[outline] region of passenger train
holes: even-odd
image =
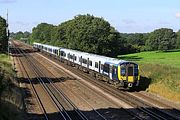
[[[89,53],[79,51],[65,48],[59,47],[38,43],[33,43],[33,47],[38,50],[49,54],[54,56],[60,60],[60,61],[73,66],[90,74],[98,79],[106,81],[116,86],[117,87],[132,88],[138,86],[139,84],[140,77],[139,72],[139,65],[133,62],[107,57]]]

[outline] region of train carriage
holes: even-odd
[[[131,87],[138,86],[139,84],[139,69],[138,64],[129,61],[121,60],[117,59],[108,57],[79,51],[75,50],[58,47],[53,46],[44,44],[36,43],[35,43],[32,45],[36,48],[46,52],[57,57],[62,61],[64,61],[69,65],[75,66],[81,70],[85,71],[92,74],[93,75],[98,78],[109,82],[112,83],[114,83],[119,86],[127,87]]]

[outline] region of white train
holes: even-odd
[[[64,48],[58,47],[53,46],[39,43],[33,43],[33,47],[43,52],[45,52],[56,57],[57,58],[62,62],[64,62],[86,72],[99,79],[107,81],[110,83],[113,83],[114,85],[126,87],[131,87],[138,86],[139,84],[140,75],[139,74],[139,69],[138,64],[137,64],[133,62],[107,57],[89,53]]]

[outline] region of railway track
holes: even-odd
[[[37,69],[38,67],[32,60],[27,53],[24,52],[17,48],[15,48],[17,52],[17,53],[22,54],[24,55],[22,56],[25,56],[27,61],[32,68],[34,72],[37,76],[40,76],[36,78],[38,80],[42,87],[48,94],[58,110],[59,110],[59,114],[60,116],[56,118],[67,120],[86,120],[87,118],[79,111],[78,110],[73,104],[70,100],[69,101],[64,94],[63,94],[58,90],[56,89],[56,92],[57,90],[60,96],[60,92],[61,93],[61,97],[66,98],[65,100],[70,105],[74,108],[73,111],[69,111],[65,110],[64,106],[60,103],[58,98],[57,97],[56,95],[55,97],[55,91],[52,90],[56,88],[53,85],[53,84],[48,85],[43,81],[47,81],[51,82],[50,81],[49,79],[40,77],[42,74],[42,72],[38,69]],[[30,79],[28,79],[38,100],[42,109],[46,120],[49,120],[49,118],[43,105],[42,104],[42,100],[40,100],[39,96],[33,84]],[[23,65],[23,63],[21,60],[21,64]],[[23,66],[24,70],[26,69]]]
[[[49,120],[49,119],[46,112],[44,107],[36,90],[34,86],[31,81],[31,79],[27,71],[26,70],[24,65],[22,61],[19,57],[15,58],[17,59],[17,63],[19,66],[21,71],[25,71],[22,73],[24,75],[21,77],[27,78],[27,79],[29,82],[34,95],[35,95],[37,101],[40,109],[41,109],[42,114],[43,112],[44,118],[45,120]],[[16,49],[14,45],[13,50],[13,55],[15,55],[20,52],[18,50],[17,47]]]
[[[167,112],[164,111],[159,108],[155,107],[148,103],[147,103],[132,95],[128,94],[128,92],[116,89],[113,87],[101,81],[97,81],[96,79],[92,79],[92,76],[91,76],[80,71],[70,66],[65,65],[61,63],[58,63],[63,66],[67,69],[71,71],[77,75],[82,77],[84,79],[93,84],[94,84],[108,93],[109,93],[114,96],[122,100],[127,102],[129,104],[135,107],[139,112],[136,111],[136,114],[135,112],[133,113],[140,117],[142,116],[142,112],[144,113],[146,118],[150,118],[160,120],[176,120],[180,119],[179,114],[180,113],[179,110],[175,109],[168,110],[172,112],[171,113]],[[144,115],[143,118],[141,119],[144,119]],[[57,63],[57,60],[56,61]]]
[[[95,114],[92,115],[96,116],[94,115],[98,116],[97,115],[101,117],[96,119],[98,119],[98,120],[102,118],[102,119],[106,119],[103,115],[103,114],[94,109],[92,105],[84,98],[82,97],[78,94],[73,91],[74,90],[62,82],[60,83],[67,89],[72,92],[73,95],[77,95],[81,100],[83,102],[87,103],[88,106],[93,110]],[[78,85],[82,86],[88,90],[93,92],[92,93],[96,96],[100,96],[99,97],[103,98],[106,96],[102,95],[98,94],[100,93],[96,93],[98,92],[94,90],[89,86],[83,84],[83,83],[76,79],[76,80],[73,81],[77,83],[77,85]],[[127,113],[131,115],[132,117],[133,119],[133,117],[137,119],[141,119],[137,116],[135,116],[129,112],[128,112],[124,109],[121,107],[121,109],[122,109]],[[57,68],[60,70],[56,72],[61,73],[62,73],[62,72],[67,74],[69,73],[67,73],[61,69]],[[56,77],[51,70],[47,71],[52,74],[52,76]],[[62,79],[60,78],[54,78],[57,80],[62,81]],[[42,67],[42,69],[46,67],[48,67],[41,63],[40,64],[45,67]],[[51,62],[50,64],[53,66],[54,66]],[[70,78],[74,77],[72,76],[68,77]],[[46,62],[45,64],[47,64]],[[110,102],[112,102],[111,100]]]
[[[149,119],[166,120],[168,119],[173,120],[180,119],[179,116],[180,114],[179,110],[175,109],[169,110],[172,112],[168,112],[154,106],[148,103],[141,100],[135,96],[128,93],[129,92],[118,90],[119,89],[114,89],[114,87],[110,86],[111,85],[105,83],[101,81],[97,81],[96,79],[91,76],[80,71],[74,68],[58,62],[61,66],[63,66],[67,69],[71,71],[75,74],[86,80],[90,83],[97,86],[104,91],[116,97],[117,98],[122,100],[125,101],[136,109],[134,112],[134,110],[130,111],[131,114],[137,117],[135,118],[138,119]],[[60,89],[55,87],[57,86],[52,87],[51,85],[52,88],[49,87],[50,90],[56,89],[55,88],[59,90]],[[54,83],[50,80],[45,79],[44,81],[49,81],[47,82],[52,84]],[[75,81],[79,82],[81,81],[77,80]],[[30,60],[35,60],[33,59],[32,59]],[[38,66],[36,65],[35,65],[33,66]],[[59,69],[58,66],[57,69]],[[53,96],[58,96],[56,95],[55,95]],[[58,61],[57,59],[56,62]],[[40,71],[39,69],[38,71]]]

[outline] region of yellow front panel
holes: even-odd
[[[134,82],[133,76],[128,76],[128,82]]]
[[[119,65],[118,68],[118,79],[121,80],[123,80],[121,78],[121,74],[120,73],[121,69]]]

